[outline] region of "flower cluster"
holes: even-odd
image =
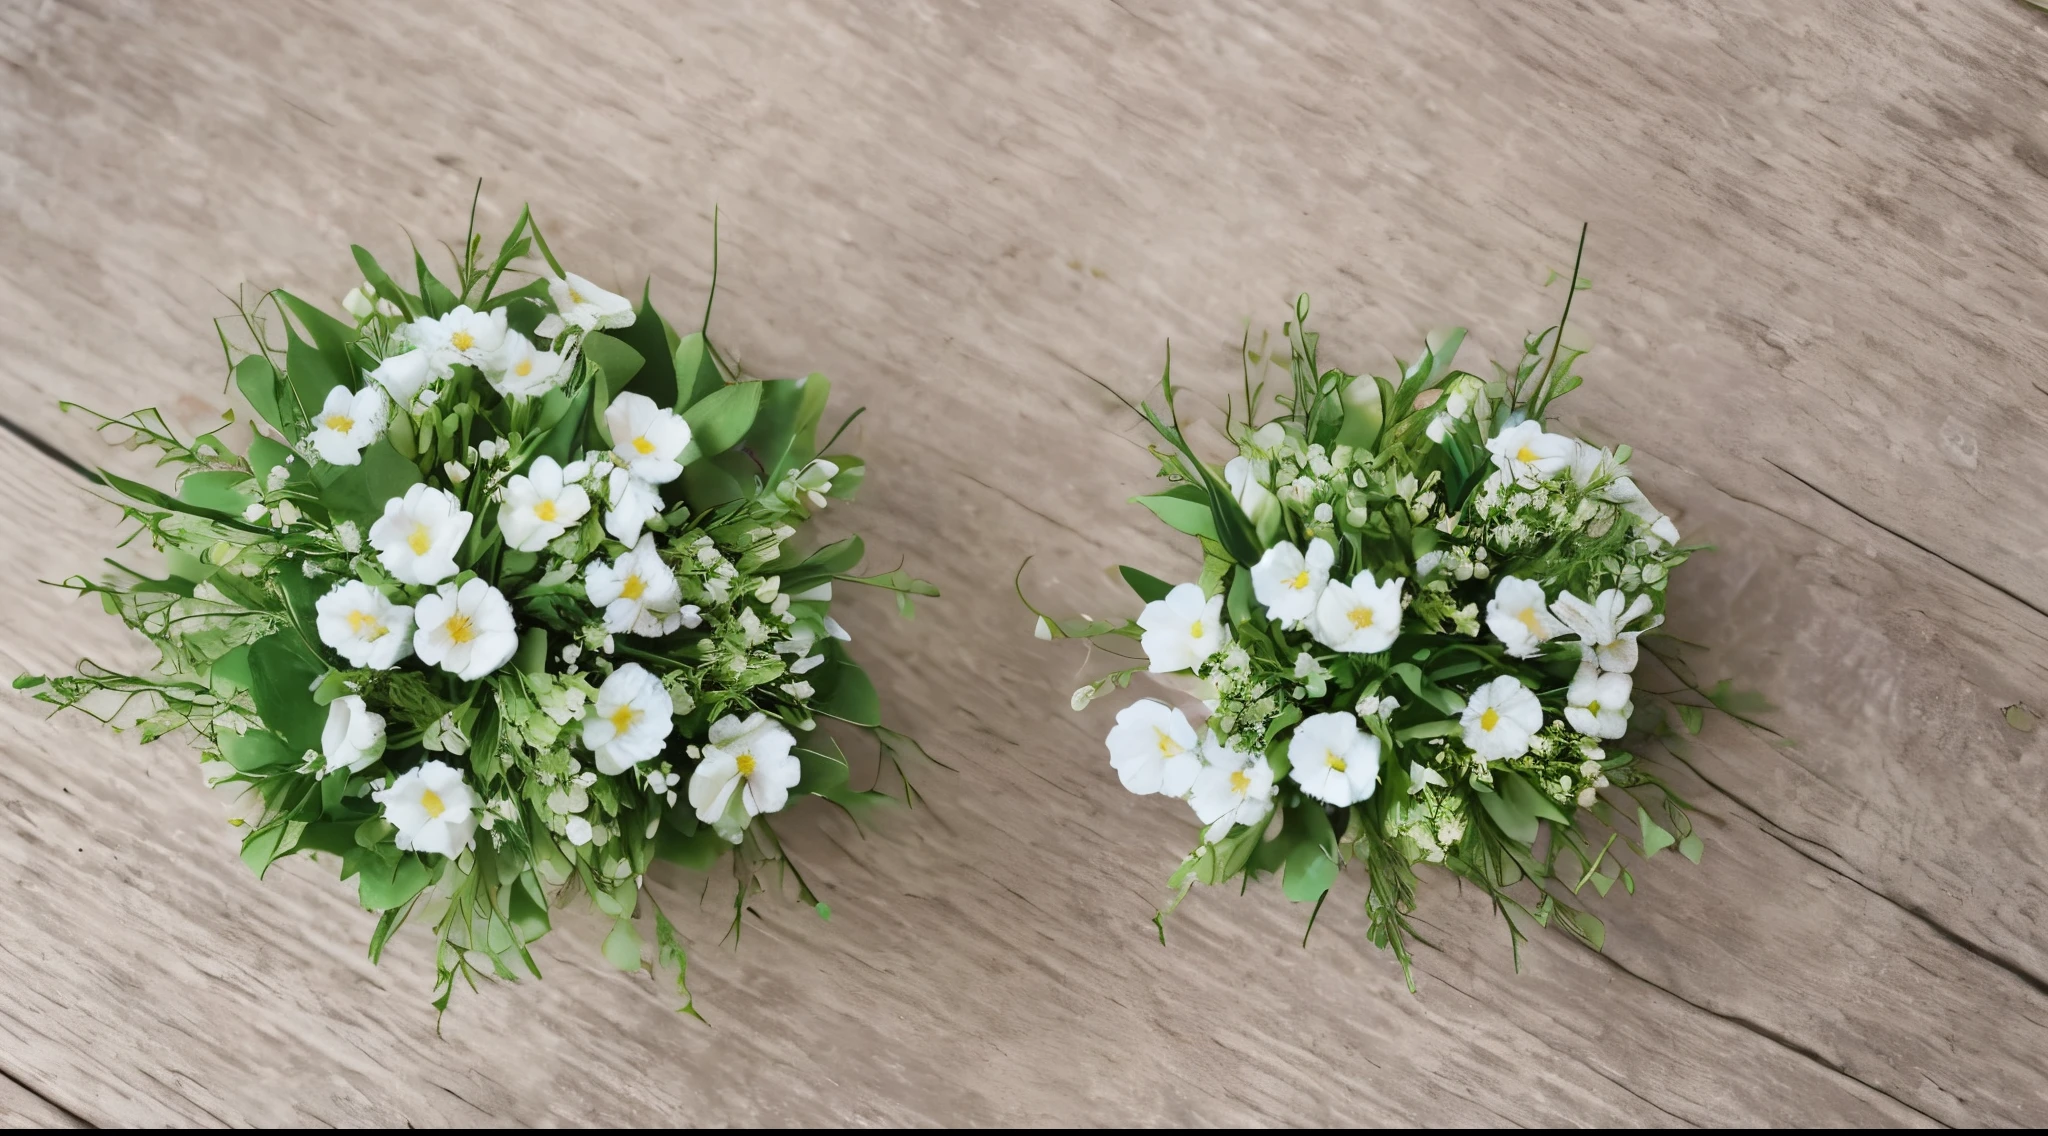
[[[1672,521],[1653,507],[1628,473],[1628,450],[1610,451],[1545,426],[1549,402],[1580,383],[1557,326],[1528,339],[1520,362],[1491,381],[1452,368],[1462,331],[1438,338],[1394,380],[1363,378],[1320,367],[1303,297],[1290,328],[1292,386],[1274,419],[1256,420],[1262,390],[1245,385],[1246,417],[1225,422],[1238,451],[1219,466],[1198,457],[1180,428],[1170,376],[1163,384],[1165,411],[1139,410],[1166,445],[1156,449],[1169,489],[1137,500],[1203,548],[1201,578],[1174,585],[1132,567],[1120,569],[1145,606],[1131,622],[1039,620],[1041,637],[1129,636],[1146,660],[1077,691],[1076,710],[1145,672],[1172,676],[1200,702],[1207,720],[1153,697],[1123,707],[1106,739],[1112,765],[1127,790],[1185,800],[1205,829],[1173,880],[1182,896],[1191,885],[1278,872],[1290,899],[1320,902],[1344,864],[1365,861],[1374,939],[1408,963],[1405,941],[1418,864],[1438,864],[1483,887],[1520,937],[1517,914],[1600,941],[1601,923],[1569,902],[1583,885],[1634,884],[1593,831],[1621,820],[1602,793],[1644,798],[1664,820],[1634,802],[1642,854],[1675,843],[1694,859],[1701,848],[1680,806],[1629,753],[1606,747],[1626,734],[1635,711],[1639,637],[1661,624],[1668,573],[1688,557]]]
[[[450,288],[419,264],[416,291],[402,288],[358,247],[365,280],[344,298],[345,321],[285,293],[273,293],[285,343],[244,312],[256,349],[233,364],[234,381],[260,419],[239,452],[216,433],[183,443],[150,411],[103,423],[159,448],[184,471],[174,494],[107,474],[125,510],[163,553],[171,576],[67,584],[98,595],[163,651],[156,675],[120,675],[86,663],[77,675],[23,681],[60,707],[147,695],[144,738],[191,726],[223,781],[254,792],[261,806],[242,847],[257,872],[291,852],[329,853],[379,919],[371,954],[413,913],[434,920],[442,1007],[458,976],[515,974],[564,895],[585,894],[616,923],[604,951],[620,967],[642,967],[642,924],[652,926],[655,961],[682,971],[683,943],[641,886],[657,858],[701,868],[733,850],[742,903],[767,864],[787,865],[767,819],[804,795],[860,807],[881,795],[850,787],[846,756],[819,723],[828,718],[873,731],[889,760],[915,744],[881,727],[878,699],[830,611],[835,583],[876,584],[908,598],[937,591],[901,572],[858,577],[859,537],[808,550],[798,539],[805,520],[858,488],[864,464],[817,441],[830,387],[824,377],[745,381],[700,332],[679,335],[656,312],[562,269],[525,212],[491,262],[471,235]],[[542,262],[529,284],[499,288],[536,250]]]

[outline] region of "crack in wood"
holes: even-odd
[[[1780,465],[1772,459],[1766,458],[1767,463],[1850,514],[1934,558],[2027,608],[2038,615],[2048,618],[2048,609],[2028,599],[2009,588],[1962,564],[1921,542],[1879,521],[1806,478]]]
[[[1746,1017],[1713,1009],[1631,969],[1604,952],[1592,951],[1593,955],[1612,968],[1714,1018],[1733,1025],[1805,1058],[1823,1068],[1859,1085],[1940,1127],[1949,1128],[1955,1127],[1917,1107],[1891,1092],[1857,1076],[1840,1063],[1829,1058],[1802,1042]]]
[[[11,433],[42,455],[61,465],[90,484],[101,485],[106,484],[101,475],[74,458],[59,447],[31,429],[4,415],[0,415],[0,427]]]
[[[67,1119],[76,1123],[79,1128],[96,1128],[100,1127],[82,1115],[4,1068],[0,1068],[0,1076],[30,1096],[40,1101]]]

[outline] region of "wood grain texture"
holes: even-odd
[[[2001,706],[2048,705],[2048,324],[2047,20],[2019,5],[1859,2],[985,5],[563,5],[92,3],[0,7],[0,413],[78,461],[111,460],[58,398],[211,425],[223,401],[208,323],[240,281],[332,297],[353,283],[345,245],[453,238],[476,176],[497,225],[529,198],[564,258],[606,283],[652,282],[672,310],[702,302],[713,203],[724,211],[720,339],[761,372],[825,371],[870,411],[858,429],[873,470],[861,503],[834,515],[947,590],[911,624],[858,600],[848,621],[898,723],[956,766],[921,782],[935,806],[868,833],[803,812],[788,839],[836,916],[763,902],[737,953],[718,945],[718,911],[690,920],[702,1026],[678,1018],[656,984],[608,971],[586,924],[545,943],[546,980],[465,997],[435,1035],[423,942],[404,938],[375,969],[361,958],[370,921],[318,864],[248,878],[216,799],[174,742],[143,748],[13,698],[0,710],[0,1117],[110,1123],[2033,1124],[2048,1122],[2048,936],[2043,936],[2048,736],[2006,727]],[[1124,499],[1145,486],[1149,463],[1100,379],[1136,394],[1174,339],[1178,375],[1221,399],[1244,321],[1270,329],[1306,288],[1332,360],[1359,370],[1452,321],[1498,353],[1547,320],[1578,221],[1594,232],[1578,319],[1599,348],[1565,418],[1591,438],[1636,444],[1651,495],[1720,551],[1688,564],[1672,591],[1673,631],[1712,648],[1700,668],[1771,692],[1780,739],[1715,723],[1672,773],[1704,810],[1705,864],[1659,858],[1634,899],[1607,901],[1608,953],[1539,938],[1518,976],[1483,904],[1436,878],[1425,887],[1419,998],[1367,943],[1348,880],[1302,949],[1304,910],[1266,892],[1193,896],[1160,947],[1146,924],[1192,828],[1178,808],[1121,793],[1099,747],[1112,707],[1067,714],[1080,660],[1035,641],[1005,582],[1027,553],[1037,594],[1084,611],[1128,608],[1103,564],[1185,572],[1192,561]],[[96,564],[112,524],[70,470],[3,434],[5,552],[0,651],[15,670],[142,656],[110,620],[30,585]],[[668,908],[694,909],[695,881],[664,881]]]

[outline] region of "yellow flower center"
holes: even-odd
[[[1289,586],[1295,590],[1304,590],[1311,584],[1311,573],[1305,569],[1290,581]]]
[[[1515,617],[1526,626],[1532,635],[1539,639],[1547,638],[1545,632],[1534,607],[1529,607],[1524,609]]]
[[[1183,747],[1165,732],[1155,727],[1158,748],[1163,758],[1171,758],[1179,755],[1184,752]]]
[[[454,644],[464,644],[476,639],[476,631],[471,621],[465,614],[457,613],[449,618],[445,625],[446,633]]]
[[[422,790],[420,804],[430,818],[439,818],[446,810],[446,806],[440,797],[430,789]]]
[[[642,455],[652,454],[656,447],[644,435],[634,438],[631,444],[635,451]]]
[[[627,732],[637,717],[637,712],[629,705],[620,707],[607,717],[617,732],[621,734]]]
[[[425,555],[432,546],[432,534],[428,527],[423,524],[417,524],[407,540],[408,545],[416,555]]]
[[[1233,792],[1238,795],[1244,795],[1248,793],[1251,779],[1241,770],[1230,773],[1230,785]]]
[[[532,508],[536,518],[544,522],[554,522],[557,518],[557,510],[555,502],[550,499],[543,499]]]
[[[741,753],[735,758],[736,768],[741,777],[751,777],[756,768],[756,759],[749,753]]]
[[[1597,700],[1592,700],[1587,705],[1588,711],[1595,715],[1599,714],[1601,710],[1601,703]]]
[[[1356,630],[1364,630],[1373,626],[1375,618],[1375,613],[1370,607],[1360,606],[1352,609],[1349,613],[1349,621]]]
[[[353,419],[344,414],[335,414],[327,417],[324,421],[324,425],[329,429],[336,432],[345,434],[351,431],[355,424]]]
[[[1191,624],[1189,631],[1190,637],[1200,639],[1204,634],[1204,621],[1198,619]]]
[[[522,360],[512,368],[513,372],[522,377],[530,375],[533,369],[533,360],[529,357]]]
[[[1326,761],[1329,769],[1340,773],[1347,771],[1347,764],[1345,760],[1333,751],[1326,751]]]
[[[459,351],[468,351],[474,346],[475,340],[472,334],[466,331],[456,331],[451,335],[450,342],[452,347]]]
[[[629,574],[621,585],[621,595],[625,598],[631,600],[638,600],[645,593],[645,582],[636,574]]]
[[[1483,731],[1491,732],[1498,725],[1500,718],[1498,711],[1492,708],[1488,708],[1482,714],[1478,721]]]
[[[349,612],[347,618],[351,633],[368,641],[374,641],[386,634],[388,629],[374,616],[358,610]]]
[[[576,289],[572,288],[568,290],[568,296],[572,304],[581,304],[585,302],[584,298]]]
[[[1534,462],[1538,460],[1538,456],[1530,447],[1525,444],[1519,448],[1515,456],[1516,460],[1521,462],[1528,463]]]

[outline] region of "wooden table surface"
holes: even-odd
[[[759,372],[827,372],[865,415],[866,495],[833,517],[946,589],[909,624],[868,598],[845,617],[897,723],[955,767],[922,775],[931,810],[891,816],[864,837],[821,809],[792,817],[790,843],[836,915],[766,900],[734,952],[713,903],[690,921],[699,1025],[654,980],[609,970],[590,919],[569,919],[540,953],[548,978],[461,997],[436,1034],[426,942],[408,935],[373,969],[352,890],[309,862],[253,880],[182,742],[141,746],[16,695],[0,701],[0,1119],[73,1124],[1622,1124],[2039,1125],[2048,1122],[2048,733],[2009,726],[2001,708],[2048,703],[2048,15],[2005,0],[1342,3],[676,4],[235,3],[11,0],[0,9],[0,509],[0,656],[10,673],[147,657],[101,612],[34,583],[96,568],[115,516],[63,462],[120,463],[58,399],[210,426],[226,403],[211,321],[243,283],[335,298],[355,281],[346,246],[457,239],[475,178],[496,227],[529,198],[565,261],[622,291],[648,274],[672,310],[702,303],[714,204],[724,213],[717,333]],[[1563,419],[1589,436],[1636,445],[1644,484],[1690,536],[1716,543],[1672,588],[1673,631],[1708,648],[1699,670],[1769,692],[1777,737],[1716,720],[1669,774],[1702,808],[1703,864],[1662,856],[1606,901],[1607,953],[1541,935],[1517,972],[1481,898],[1434,875],[1424,886],[1418,996],[1364,939],[1359,881],[1344,879],[1304,949],[1305,912],[1269,888],[1193,895],[1160,945],[1147,923],[1194,828],[1181,809],[1119,790],[1099,742],[1115,704],[1069,713],[1081,652],[1035,641],[1008,579],[1028,553],[1036,593],[1068,610],[1127,611],[1105,564],[1185,572],[1192,561],[1126,498],[1149,484],[1139,435],[1090,375],[1136,395],[1156,373],[1166,339],[1198,392],[1233,382],[1241,328],[1277,329],[1296,290],[1311,291],[1329,360],[1363,370],[1452,321],[1497,355],[1551,318],[1580,220],[1592,223],[1580,325],[1598,347]],[[693,879],[662,880],[669,908],[697,911]]]

